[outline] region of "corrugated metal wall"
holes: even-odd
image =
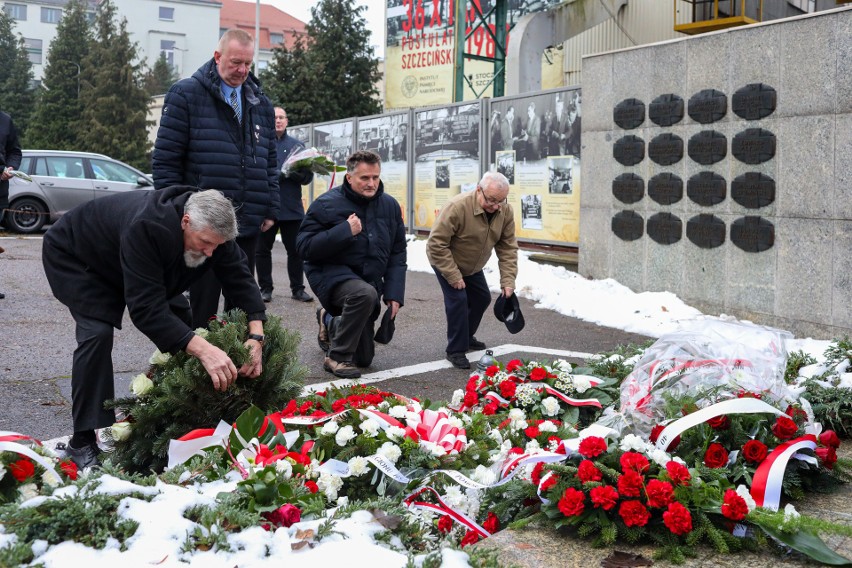
[[[670,0],[630,0],[625,8],[618,13],[616,21],[612,19],[564,42],[563,59],[564,85],[577,85],[581,83],[581,64],[582,56],[682,37],[680,33],[674,32],[673,5]],[[679,21],[691,21],[691,8],[689,3],[678,1]]]

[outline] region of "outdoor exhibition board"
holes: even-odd
[[[381,178],[385,192],[395,198],[400,203],[404,224],[408,224],[409,213],[408,184],[409,179],[408,168],[408,132],[410,117],[408,112],[362,118],[358,119],[357,132],[357,150],[372,150],[381,156]]]

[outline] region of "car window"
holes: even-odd
[[[36,165],[35,175],[40,175],[64,178],[85,179],[85,176],[81,158],[57,156],[50,156],[43,158],[39,158]]]
[[[95,179],[108,181],[112,181],[136,184],[139,174],[127,167],[117,163],[100,159],[89,159],[90,163]]]
[[[23,157],[20,165],[19,170],[23,172],[28,173],[31,165],[32,159],[31,157]]]

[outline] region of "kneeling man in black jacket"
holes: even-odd
[[[81,469],[97,464],[98,449],[94,430],[114,424],[114,411],[104,409],[104,402],[114,397],[112,352],[114,328],[120,328],[125,305],[134,325],[155,343],[159,351],[172,353],[182,350],[199,359],[210,376],[215,389],[225,391],[240,374],[252,378],[260,376],[265,308],[243,251],[234,242],[238,229],[233,204],[218,191],[175,185],[160,191],[135,191],[91,201],[66,213],[45,233],[42,258],[47,278],[55,297],[68,307],[76,323],[76,345],[72,369],[72,412],[74,432],[68,447],[68,455]],[[192,331],[190,307],[181,293],[211,269],[239,308],[247,313],[249,333],[246,343],[252,359],[238,370],[227,354]]]

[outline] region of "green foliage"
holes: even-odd
[[[24,135],[28,126],[32,109],[35,91],[31,84],[33,77],[32,66],[25,48],[22,36],[14,31],[15,21],[4,11],[0,11],[0,110],[10,115],[14,122],[23,146],[26,141]]]
[[[164,364],[154,365],[148,374],[155,386],[142,396],[123,398],[107,403],[129,417],[133,427],[129,439],[115,442],[114,460],[127,470],[136,472],[161,471],[167,463],[169,441],[198,428],[213,428],[222,420],[232,424],[249,406],[256,405],[268,413],[279,410],[290,400],[298,396],[302,389],[305,370],[297,361],[298,334],[284,329],[278,317],[270,316],[265,326],[265,341],[263,349],[263,373],[255,379],[241,378],[226,392],[215,391],[207,373],[199,360],[183,352],[171,356]],[[245,314],[236,310],[225,315],[225,319],[210,322],[207,341],[225,351],[238,368],[248,359],[248,351],[243,344],[247,333]]]
[[[628,345],[621,345],[617,347],[613,351],[603,352],[588,361],[587,366],[591,368],[590,374],[600,377],[614,378],[619,382],[625,378],[633,369],[634,363],[637,357],[641,355],[652,343],[650,340],[643,344],[637,345],[632,344]]]
[[[803,351],[799,350],[791,353],[788,356],[785,374],[785,382],[789,384],[793,383],[796,379],[798,377],[799,371],[802,367],[816,363],[816,359]]]
[[[381,76],[378,69],[378,61],[370,44],[370,32],[366,27],[366,21],[362,14],[365,7],[355,5],[354,0],[320,0],[312,10],[312,18],[306,27],[308,39],[299,38],[291,49],[277,48],[270,66],[260,77],[266,93],[274,103],[286,107],[291,125],[327,121],[356,116],[365,116],[382,112],[379,97],[375,86]]]
[[[94,39],[83,62],[82,114],[81,119],[84,127],[79,134],[79,149],[109,155],[144,171],[150,170],[148,156],[150,144],[147,129],[152,122],[147,119],[149,98],[142,84],[141,65],[135,62],[138,58],[136,46],[130,39],[126,19],[122,18],[117,24],[116,6],[108,0],[99,4],[94,28]]]
[[[161,53],[159,58],[155,61],[153,66],[144,76],[143,82],[145,90],[148,96],[152,96],[161,95],[167,92],[170,87],[179,79],[179,75],[174,67],[169,64],[165,56],[165,53]]]
[[[824,380],[824,376],[816,376],[803,383],[807,392],[803,395],[812,405],[816,421],[823,425],[824,430],[833,430],[840,436],[846,438],[852,437],[852,389],[833,387],[828,388],[817,383],[817,380]]]
[[[230,551],[230,546],[227,539],[228,534],[259,525],[262,521],[260,514],[245,507],[244,499],[240,495],[223,493],[217,496],[217,500],[214,506],[200,505],[191,507],[184,512],[184,517],[197,524],[187,535],[182,547],[183,551],[192,553],[197,550],[208,550],[213,548],[224,551]]]
[[[49,48],[43,74],[41,91],[26,134],[27,146],[34,148],[65,150],[82,150],[78,140],[85,127],[81,120],[83,105],[80,96],[82,89],[82,67],[89,50],[92,36],[86,13],[86,3],[82,0],[71,0],[65,7],[62,19],[57,26],[57,33]]]

